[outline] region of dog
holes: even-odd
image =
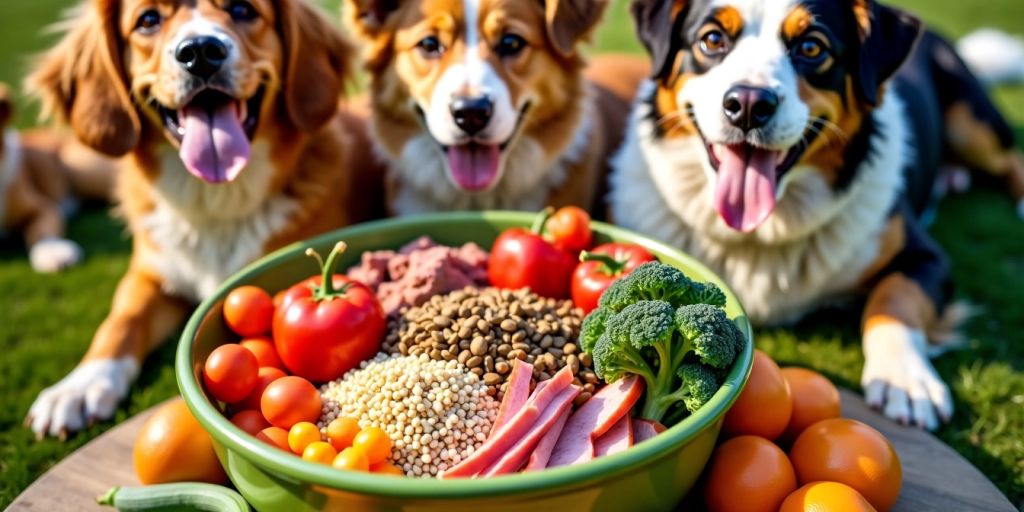
[[[28,81],[28,89],[39,91],[46,111],[66,120],[81,141],[109,155],[125,155],[116,186],[120,212],[133,236],[131,262],[114,295],[111,311],[98,330],[81,363],[65,378],[41,392],[26,419],[37,435],[65,436],[93,420],[109,418],[138,374],[142,359],[180,324],[192,304],[210,295],[230,274],[273,249],[373,215],[375,172],[365,122],[339,106],[355,50],[326,17],[301,0],[90,0],[70,22],[65,36],[43,59]]]
[[[84,253],[77,243],[64,237],[66,219],[76,211],[80,200],[109,202],[114,175],[114,162],[88,149],[61,131],[42,128],[21,132],[10,126],[14,115],[14,105],[9,88],[0,84],[0,164],[0,232],[22,234],[29,252],[29,263],[36,272],[51,273],[66,269],[80,263]]]
[[[365,68],[368,72],[374,138],[389,170],[387,189],[389,211],[398,215],[438,211],[477,209],[538,210],[545,206],[579,205],[587,209],[600,205],[611,152],[619,145],[634,92],[645,75],[615,75],[610,67],[590,66],[585,77],[581,47],[600,20],[608,3],[603,0],[542,0],[519,2],[507,0],[419,0],[400,2],[381,0],[345,0],[342,16],[353,34],[363,43]],[[619,55],[608,59],[628,65],[629,59]]]
[[[630,6],[637,32],[652,60],[652,76],[640,91],[624,144],[613,163],[610,208],[614,221],[682,248],[720,273],[738,295],[751,319],[762,324],[790,323],[823,304],[853,296],[867,296],[862,326],[865,361],[862,380],[867,402],[899,421],[933,429],[954,412],[950,392],[928,358],[965,310],[947,306],[951,292],[949,264],[944,254],[923,228],[921,218],[929,212],[939,163],[948,158],[1005,179],[1016,201],[1024,199],[1024,159],[1016,149],[1010,129],[952,47],[909,14],[866,0],[634,0]]]

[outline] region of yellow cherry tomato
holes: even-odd
[[[341,417],[335,419],[329,423],[326,429],[327,436],[334,448],[340,451],[348,447],[352,446],[353,440],[360,430],[358,423],[355,419],[348,417]]]
[[[349,447],[344,449],[333,459],[332,466],[337,469],[359,471],[369,471],[369,464],[366,453],[361,448]]]
[[[288,444],[293,453],[298,454],[302,454],[307,446],[315,442],[321,441],[320,432],[316,425],[310,422],[299,422],[292,426],[288,434]]]
[[[391,439],[385,431],[377,427],[370,427],[360,431],[353,440],[352,447],[361,448],[365,451],[371,464],[376,464],[384,461],[391,455],[392,443]]]
[[[394,476],[405,476],[405,472],[400,468],[392,463],[385,461],[372,465],[369,470],[373,473],[378,474]]]
[[[324,464],[331,464],[338,452],[329,443],[321,441],[317,441],[307,445],[302,454],[302,459],[309,461]]]

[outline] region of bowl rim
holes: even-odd
[[[594,231],[621,241],[639,243],[656,253],[661,253],[683,262],[717,283],[739,312],[735,320],[748,341],[720,389],[704,407],[659,435],[620,453],[599,458],[584,464],[483,479],[462,479],[402,478],[358,472],[343,471],[307,461],[265,443],[236,427],[207,398],[195,376],[191,359],[193,342],[201,324],[212,308],[222,300],[230,290],[274,265],[302,253],[306,247],[329,245],[339,239],[372,233],[383,228],[410,227],[440,223],[493,222],[529,225],[534,217],[534,213],[492,210],[480,212],[445,212],[378,220],[354,225],[285,246],[248,265],[230,277],[193,311],[182,334],[176,351],[175,372],[182,397],[198,421],[218,444],[277,476],[349,492],[409,499],[429,499],[466,498],[518,494],[546,494],[584,486],[596,480],[612,477],[672,455],[674,449],[686,444],[717,421],[737,398],[750,373],[753,356],[752,326],[736,296],[714,272],[692,257],[664,243],[629,230],[601,222],[592,222]]]

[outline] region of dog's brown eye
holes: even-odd
[[[796,42],[792,49],[794,60],[801,63],[812,66],[816,69],[822,65],[826,60],[829,54],[828,49],[818,36],[806,36]]]
[[[700,48],[702,52],[709,56],[717,56],[723,53],[727,50],[728,41],[725,35],[719,30],[713,29],[708,31],[701,37],[700,44]]]
[[[141,14],[137,19],[135,26],[135,30],[143,34],[152,34],[158,29],[162,21],[162,17],[157,9],[148,9]]]
[[[233,0],[227,5],[227,10],[234,21],[250,21],[256,18],[258,13],[250,2],[243,0]]]
[[[802,56],[809,59],[816,59],[824,52],[819,42],[809,39],[808,39],[801,42],[799,46],[799,51]]]
[[[514,56],[521,52],[526,47],[527,43],[523,37],[515,34],[506,34],[501,37],[495,50],[501,57],[509,57]]]
[[[440,43],[439,39],[435,36],[428,36],[419,41],[417,46],[424,55],[429,58],[435,58],[441,55],[443,48]]]

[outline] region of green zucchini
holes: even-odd
[[[214,512],[247,512],[251,509],[240,494],[224,486],[204,483],[182,482],[136,487],[114,487],[96,501],[101,505],[112,506],[123,512],[143,511],[154,512],[182,512],[191,511]]]

